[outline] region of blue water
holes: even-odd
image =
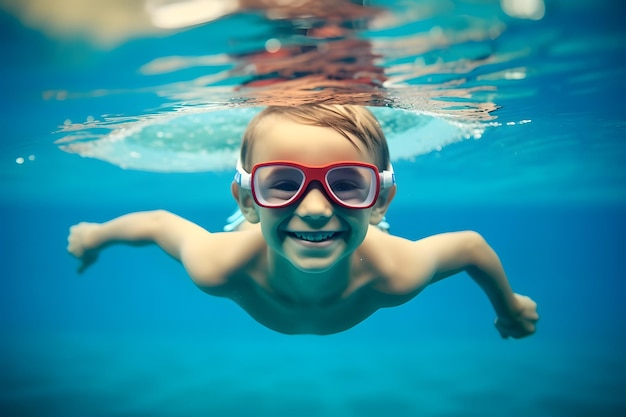
[[[0,277],[0,416],[208,415],[213,416],[626,416],[626,306],[621,299],[626,289],[621,263],[626,245],[626,147],[624,143],[626,75],[622,5],[618,2],[547,2],[545,18],[535,21],[496,15],[507,26],[501,36],[489,41],[468,41],[446,48],[430,48],[409,57],[382,60],[389,74],[401,63],[421,56],[429,69],[439,55],[461,67],[463,56],[480,57],[487,49],[500,60],[455,74],[439,70],[429,80],[406,71],[408,86],[392,85],[395,106],[417,114],[415,131],[396,126],[413,121],[401,110],[379,109],[387,124],[400,192],[388,215],[393,232],[413,240],[446,230],[477,229],[499,253],[514,289],[537,300],[541,319],[536,335],[522,340],[501,340],[493,325],[493,313],[484,294],[463,274],[434,285],[405,306],[380,311],[350,331],[330,336],[285,336],[261,327],[231,302],[206,296],[191,283],[180,266],[155,248],[111,247],[85,275],[76,274],[77,262],[64,252],[68,226],[81,220],[102,221],[130,211],[165,207],[212,230],[219,230],[233,207],[227,192],[232,173],[228,168],[181,172],[174,169],[180,155],[172,144],[143,163],[168,169],[122,169],[120,159],[104,160],[61,150],[58,141],[75,132],[92,136],[78,140],[89,146],[113,131],[106,123],[135,123],[183,109],[184,118],[168,119],[165,129],[179,129],[188,147],[230,150],[227,142],[204,144],[190,138],[197,126],[187,112],[222,98],[223,89],[246,78],[233,76],[207,86],[208,100],[179,96],[193,91],[187,82],[224,68],[193,67],[150,77],[137,70],[158,57],[216,55],[228,47],[245,51],[273,26],[258,16],[234,16],[203,26],[164,35],[133,35],[109,44],[56,34],[39,24],[21,22],[11,13],[1,14],[3,114],[0,121],[4,134],[0,142],[0,248],[4,265]],[[498,3],[455,2],[456,9],[366,34],[374,39],[401,38],[435,24],[462,30],[467,21],[454,17],[472,12],[489,23]],[[474,110],[477,103],[494,103],[498,108],[486,117],[464,117],[464,128],[475,123],[484,128],[480,136],[458,141],[445,116],[458,117],[458,104],[463,101]],[[149,147],[148,136],[141,133],[116,143],[112,155]],[[465,77],[465,87],[490,87],[465,100],[440,83]],[[405,98],[404,92],[434,84],[442,94],[425,104]],[[217,116],[238,124],[247,108],[220,101]],[[218,137],[236,135],[239,128],[225,123]],[[502,72],[527,74],[519,81],[490,75]],[[426,143],[423,152],[403,157],[414,143]],[[65,91],[70,98],[51,99],[49,91]],[[506,60],[504,55],[526,49],[528,54]]]

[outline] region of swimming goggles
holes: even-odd
[[[375,165],[359,162],[342,162],[321,166],[307,166],[288,161],[276,161],[257,164],[252,169],[251,173],[246,172],[238,160],[235,181],[244,189],[250,189],[255,201],[259,206],[267,208],[281,208],[292,204],[303,196],[312,182],[317,181],[322,185],[326,193],[334,202],[343,207],[348,208],[363,209],[372,207],[377,199],[381,188],[389,188],[395,184],[395,176],[392,169],[379,172]]]

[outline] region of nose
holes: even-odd
[[[298,204],[296,211],[296,214],[300,217],[305,218],[318,219],[329,218],[333,215],[332,205],[321,186],[316,184],[311,186],[305,193]]]

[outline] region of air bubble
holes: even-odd
[[[281,49],[281,41],[275,38],[270,38],[272,39],[268,39],[265,43],[265,48],[267,52],[274,53]]]

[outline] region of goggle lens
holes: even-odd
[[[305,182],[305,176],[303,172],[297,168],[285,166],[264,166],[256,169],[253,174],[253,189],[256,197],[262,205],[271,206],[279,206],[288,204],[300,193]]]
[[[348,206],[355,207],[360,207],[367,206],[372,203],[377,193],[377,180],[378,172],[368,167],[357,166],[333,167],[326,175],[326,183],[332,194],[339,200]]]
[[[282,207],[290,204],[302,196],[311,182],[317,180],[322,184],[327,194],[337,203],[344,206],[354,208],[366,208],[371,206],[377,198],[379,186],[378,171],[372,166],[349,165],[313,168],[306,168],[307,172],[296,166],[275,164],[255,166],[252,173],[252,190],[258,204],[267,207]]]

